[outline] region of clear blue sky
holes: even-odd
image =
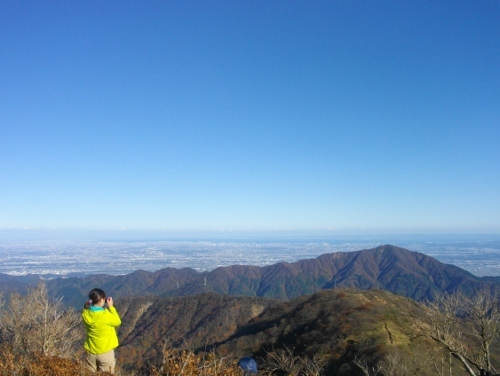
[[[236,231],[278,230],[451,232],[455,231],[500,233],[500,1],[268,1],[5,1],[0,2],[0,229],[44,229]]]

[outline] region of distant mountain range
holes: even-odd
[[[429,256],[390,245],[385,245],[371,249],[349,252],[341,252],[322,255],[316,258],[303,260],[292,263],[282,262],[264,267],[237,265],[217,268],[209,272],[198,272],[189,268],[180,269],[168,268],[152,272],[140,270],[123,276],[95,275],[82,278],[58,278],[45,281],[51,295],[55,297],[62,297],[66,304],[80,308],[92,288],[99,287],[115,298],[146,295],[167,297],[184,296],[213,292],[226,295],[256,296],[278,299],[289,299],[327,289],[338,287],[351,287],[364,290],[376,288],[389,291],[419,301],[432,298],[437,293],[459,291],[469,294],[485,289],[494,293],[500,292],[500,277],[477,277],[464,270],[452,265],[444,264]],[[28,287],[38,280],[37,276],[14,277],[0,274],[1,291],[24,293]]]

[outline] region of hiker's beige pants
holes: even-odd
[[[114,350],[111,350],[102,354],[94,354],[87,352],[87,365],[88,369],[94,372],[100,371],[107,372],[114,374],[116,361],[115,356]]]

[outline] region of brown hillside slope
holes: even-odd
[[[409,307],[416,309],[407,299],[384,291],[376,290],[365,291],[339,288],[340,289],[322,291],[311,295],[303,296],[282,304],[269,307],[259,316],[240,329],[225,341],[216,345],[221,354],[229,354],[239,349],[238,356],[251,353],[258,358],[266,358],[266,354],[277,349],[293,349],[294,354],[311,358],[320,355],[326,358],[329,371],[325,374],[346,375],[361,374],[359,368],[352,363],[356,357],[365,359],[374,364],[383,363],[385,358],[394,350],[403,355],[401,359],[407,358],[408,362],[413,361],[413,354],[418,353],[425,342],[425,347],[436,349],[433,343],[411,339],[413,334],[411,322],[408,316],[400,313],[408,311]],[[420,374],[433,374],[429,371]]]
[[[202,347],[224,340],[247,322],[261,313],[264,308],[277,302],[273,300],[255,297],[239,297],[208,293],[203,295],[172,298],[145,297],[121,299],[117,307],[122,316],[123,323],[119,333],[121,340],[120,354],[126,362],[125,367],[133,370],[140,362],[158,358],[161,354],[163,345],[166,341],[171,347],[177,348],[190,347]]]
[[[350,289],[334,289],[300,297],[289,301],[275,301],[261,298],[224,296],[213,294],[175,298],[155,298],[141,315],[134,314],[134,298],[126,299],[122,304],[124,324],[130,317],[135,316],[135,327],[131,330],[121,331],[122,345],[119,351],[120,362],[128,369],[132,369],[142,362],[160,362],[163,344],[167,341],[171,347],[195,349],[199,351],[209,351],[214,349],[221,355],[236,358],[247,355],[252,355],[261,362],[268,352],[289,348],[302,357],[320,356],[324,358],[327,368],[336,375],[356,375],[360,369],[352,363],[356,357],[364,359],[372,364],[383,364],[389,354],[397,351],[404,361],[415,361],[415,354],[420,352],[422,359],[427,356],[426,349],[432,349],[437,361],[442,360],[433,343],[412,339],[411,319],[401,312],[408,312],[409,307],[419,309],[406,298],[378,290],[365,291]],[[137,306],[145,307],[145,297]],[[434,374],[424,372],[419,375]]]

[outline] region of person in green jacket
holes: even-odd
[[[84,347],[87,352],[87,366],[92,372],[102,371],[114,373],[116,363],[114,350],[119,344],[116,332],[116,328],[121,324],[121,320],[115,308],[111,297],[106,298],[105,292],[100,289],[96,288],[89,292],[90,300],[85,303],[82,313],[82,318],[87,333]]]

